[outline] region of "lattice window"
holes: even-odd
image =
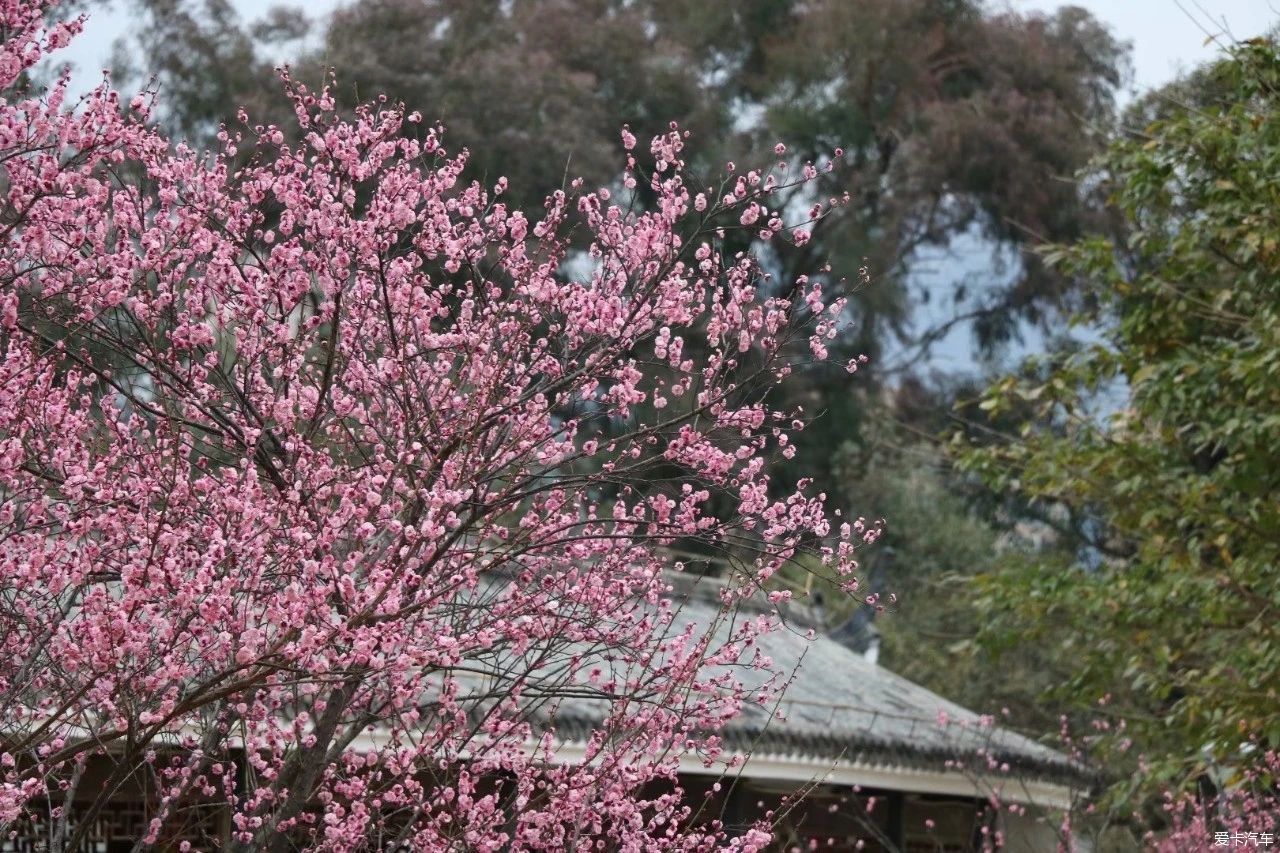
[[[83,842],[72,853],[114,853],[131,850],[137,840],[147,834],[152,814],[143,803],[132,802],[111,803],[99,815]],[[195,850],[210,850],[218,848],[220,810],[215,806],[205,806],[184,812],[169,823],[162,847],[175,846],[183,841],[189,841]],[[47,822],[27,819],[13,826],[5,837],[0,837],[0,853],[47,853],[50,828]]]

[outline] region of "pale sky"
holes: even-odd
[[[1261,34],[1280,21],[1280,0],[1073,0],[1072,5],[1085,7],[1096,17],[1110,25],[1116,35],[1131,42],[1135,87],[1140,90],[1160,85],[1176,77],[1179,73],[1214,57],[1219,49],[1213,44],[1204,44],[1209,33],[1217,35],[1227,41],[1247,39]],[[1050,11],[1064,4],[1055,0],[1007,0],[1014,9]]]

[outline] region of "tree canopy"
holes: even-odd
[[[120,61],[138,82],[154,75],[166,93],[165,117],[172,132],[203,143],[248,104],[261,121],[278,85],[266,57],[297,45],[293,76],[317,87],[336,69],[335,97],[348,106],[379,92],[448,127],[452,144],[473,149],[468,175],[509,178],[517,204],[537,203],[572,174],[603,186],[619,177],[612,153],[617,127],[625,122],[639,133],[658,133],[673,119],[704,142],[691,173],[707,178],[723,163],[785,138],[795,159],[825,160],[837,148],[847,168],[815,186],[814,197],[852,195],[849,210],[818,228],[807,246],[776,251],[764,260],[782,281],[830,261],[837,270],[858,270],[866,261],[877,282],[854,299],[859,318],[848,352],[872,354],[915,335],[908,282],[914,251],[976,232],[996,245],[1017,250],[1043,240],[1072,240],[1097,219],[1071,179],[1101,144],[1126,67],[1126,48],[1084,10],[1068,6],[1051,15],[1004,13],[976,0],[867,0],[809,3],[781,0],[717,4],[672,0],[484,0],[359,0],[316,22],[279,8],[253,25],[239,21],[227,0],[135,0],[142,24]],[[951,300],[978,322],[978,338],[989,345],[1016,335],[1022,321],[1044,321],[1064,299],[1063,285],[1028,254],[1009,282],[974,282],[963,270],[944,277],[934,300]]]
[[[1027,414],[1018,433],[1004,441],[960,443],[962,462],[996,489],[1055,509],[1086,533],[1074,571],[1044,564],[991,578],[991,605],[1017,637],[1049,637],[1073,665],[1075,678],[1058,694],[1093,701],[1108,695],[1111,712],[1128,720],[1128,729],[1110,740],[1117,750],[1132,736],[1153,778],[1192,779],[1212,765],[1246,763],[1259,745],[1280,746],[1280,621],[1280,315],[1280,251],[1276,189],[1280,182],[1280,54],[1274,41],[1261,39],[1235,46],[1228,57],[1200,74],[1197,102],[1163,104],[1153,123],[1113,147],[1102,163],[1106,191],[1130,230],[1123,242],[1094,236],[1049,252],[1045,258],[1094,294],[1097,307],[1079,319],[1103,331],[1096,343],[1040,361],[990,387],[981,407],[996,414],[1015,406]]]

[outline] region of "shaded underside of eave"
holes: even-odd
[[[1039,782],[1074,789],[1089,789],[1096,780],[1090,769],[1050,751],[1049,757],[1037,758],[992,747],[989,751],[919,747],[877,737],[870,733],[857,736],[788,731],[783,724],[764,729],[731,724],[718,733],[720,746],[728,754],[768,760],[780,759],[812,762],[818,771],[841,766],[879,767],[889,770],[940,772],[985,779],[993,783],[1001,779]],[[599,724],[597,719],[560,713],[556,720],[556,737],[563,742],[581,742],[589,739]],[[988,760],[1008,766],[1008,770],[990,771]],[[749,760],[741,775],[749,778],[755,775]]]

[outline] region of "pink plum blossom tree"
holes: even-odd
[[[1164,809],[1168,818],[1167,825],[1152,831],[1146,836],[1147,848],[1158,853],[1178,853],[1182,851],[1237,847],[1244,848],[1270,847],[1280,835],[1280,753],[1273,750],[1261,751],[1256,742],[1250,743],[1253,763],[1225,773],[1211,796],[1202,791],[1177,795],[1167,794]]]
[[[39,832],[52,849],[73,850],[119,797],[143,800],[151,823],[136,849],[167,848],[202,808],[221,810],[223,850],[412,850],[759,849],[769,838],[766,825],[734,839],[682,797],[674,772],[680,755],[718,756],[716,731],[746,703],[772,703],[783,680],[753,643],[780,620],[767,606],[721,625],[681,625],[668,581],[679,551],[728,557],[738,571],[721,581],[726,615],[746,597],[783,598],[768,579],[807,548],[855,585],[854,547],[876,529],[829,520],[822,496],[769,483],[767,455],[787,450],[805,414],[779,409],[774,391],[800,362],[823,358],[843,308],[813,280],[772,286],[751,256],[721,254],[722,228],[750,228],[762,240],[807,240],[780,193],[816,175],[729,171],[718,190],[696,188],[683,172],[681,130],[659,134],[642,158],[624,129],[626,168],[617,191],[557,190],[534,216],[503,204],[504,178],[490,188],[459,182],[467,153],[447,154],[436,128],[408,138],[401,127],[420,118],[382,100],[342,118],[329,95],[281,78],[303,134],[295,146],[273,125],[223,131],[218,152],[198,153],[149,129],[150,94],[124,102],[106,83],[72,103],[65,76],[41,94],[24,83],[31,68],[81,29],[82,20],[54,23],[47,3],[0,0],[0,497],[0,832]],[[570,697],[600,710],[575,762],[558,761],[558,709]],[[642,179],[658,201],[642,211],[628,201]]]

